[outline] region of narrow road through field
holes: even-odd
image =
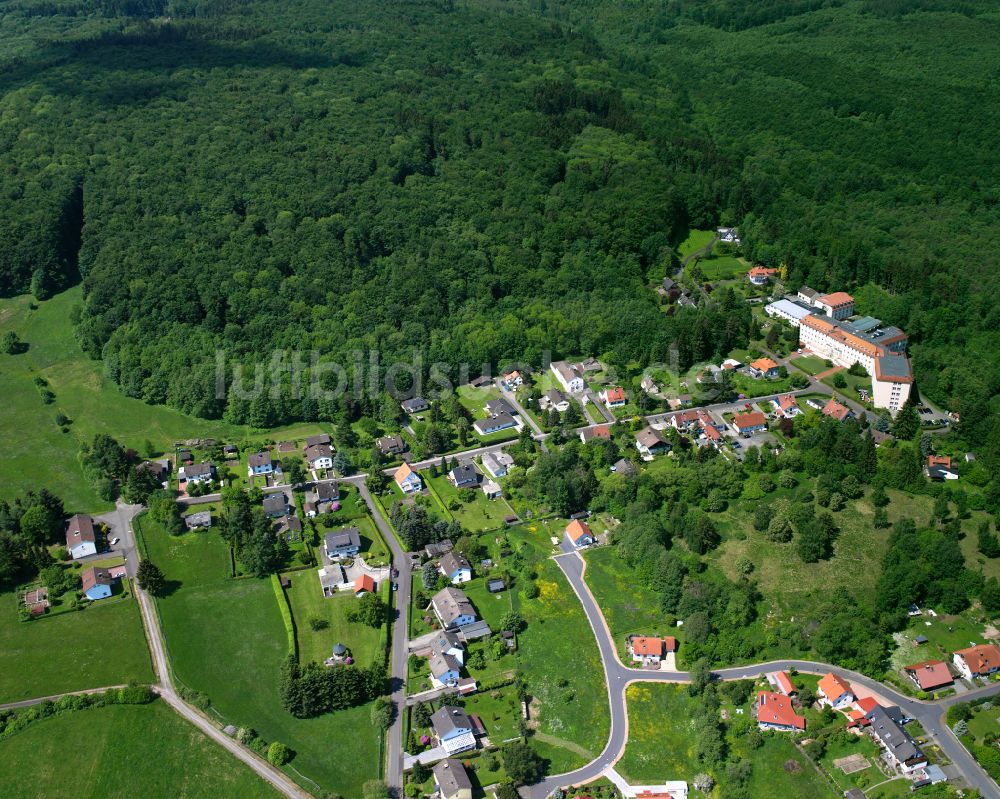
[[[691,682],[691,673],[681,671],[647,671],[625,667],[620,660],[615,643],[603,615],[584,578],[586,564],[582,556],[563,540],[561,554],[553,558],[569,581],[582,606],[594,633],[604,669],[610,704],[611,728],[608,741],[602,753],[590,763],[572,772],[552,776],[537,784],[521,789],[524,799],[545,799],[554,789],[590,782],[604,775],[623,755],[628,738],[626,687],[634,682],[657,682],[680,684]],[[920,722],[929,737],[958,769],[970,786],[979,790],[984,799],[1000,799],[1000,789],[972,757],[947,726],[944,717],[948,706],[1000,693],[1000,683],[938,701],[921,701],[902,695],[891,687],[859,673],[820,662],[800,660],[780,660],[714,670],[714,678],[721,680],[756,679],[766,672],[793,669],[803,673],[818,674],[833,673],[879,694],[898,705],[909,716]]]
[[[259,756],[221,731],[214,723],[180,698],[174,687],[167,660],[163,638],[153,600],[144,590],[136,586],[135,591],[146,630],[155,672],[159,682],[155,687],[159,695],[175,712],[200,729],[203,733],[244,763],[277,790],[290,799],[310,799],[311,795],[296,784],[291,778]]]

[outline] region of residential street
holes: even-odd
[[[594,632],[604,668],[609,695],[611,727],[608,742],[599,756],[586,766],[569,773],[551,776],[539,784],[521,789],[524,799],[544,799],[556,788],[588,782],[598,778],[622,757],[628,737],[628,723],[625,690],[632,682],[688,683],[692,680],[689,672],[649,671],[628,668],[622,664],[604,617],[584,580],[585,560],[564,540],[561,545],[563,553],[553,558],[566,576],[580,601]],[[979,789],[984,799],[1000,799],[1000,788],[975,761],[946,725],[943,716],[950,705],[1000,693],[1000,682],[956,697],[931,702],[916,700],[900,694],[889,686],[855,672],[813,661],[783,660],[715,670],[715,678],[723,680],[755,679],[765,672],[794,668],[800,672],[814,674],[835,673],[876,693],[899,706],[909,716],[917,720],[973,788]]]
[[[392,561],[399,574],[395,579],[398,585],[395,597],[396,618],[393,622],[391,665],[392,700],[396,709],[394,721],[388,732],[387,760],[385,777],[388,785],[398,796],[402,796],[403,732],[403,715],[406,705],[406,682],[408,666],[408,614],[412,586],[411,571],[411,561],[375,504],[374,500],[364,482],[364,476],[360,475],[345,480],[356,486],[392,553]]]

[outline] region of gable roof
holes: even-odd
[[[806,725],[806,719],[796,714],[789,698],[779,693],[764,691],[760,691],[758,695],[757,710],[758,721],[764,723],[804,730]]]
[[[974,674],[984,674],[994,669],[1000,668],[1000,648],[991,644],[979,645],[956,651],[954,654],[964,660],[970,671]]]
[[[762,357],[750,363],[749,366],[753,369],[764,372],[777,368],[778,364],[770,358]]]
[[[827,403],[822,410],[822,414],[838,421],[842,421],[847,418],[850,413],[850,409],[844,405],[831,398]]]
[[[354,584],[354,592],[357,593],[364,591],[365,592],[374,593],[376,586],[374,579],[369,574],[362,574],[357,577]]]
[[[96,539],[93,522],[93,519],[89,516],[81,514],[77,514],[70,518],[67,525],[66,536],[67,548],[71,548],[78,543],[83,542],[95,543]]]
[[[324,540],[325,549],[330,550],[344,548],[360,548],[360,532],[358,527],[353,527],[337,532],[330,532],[325,535]]]
[[[766,416],[762,413],[758,411],[754,411],[736,415],[734,421],[735,425],[739,430],[743,430],[755,427],[766,426],[767,422]]]
[[[431,724],[434,730],[440,737],[444,738],[455,732],[471,731],[473,727],[471,720],[462,708],[447,705],[438,709],[431,717]]]
[[[403,463],[396,471],[394,474],[394,479],[397,484],[400,485],[410,477],[416,475],[413,469],[407,463]]]
[[[396,434],[388,436],[381,437],[376,440],[376,444],[382,453],[402,452],[405,448],[405,443],[400,435]]]
[[[784,694],[789,695],[796,693],[796,689],[789,675],[784,670],[776,673],[775,678],[777,685]]]
[[[436,763],[432,769],[435,781],[439,787],[444,799],[448,799],[460,791],[472,790],[472,783],[462,763],[456,759],[447,758]]]
[[[608,425],[598,425],[586,428],[580,433],[585,442],[588,442],[595,439],[611,440],[610,429]]]
[[[841,696],[846,693],[852,693],[850,687],[846,681],[837,675],[831,672],[820,679],[817,686],[826,698],[832,702],[837,700]]]
[[[432,602],[437,613],[446,625],[450,625],[463,616],[469,616],[475,619],[476,615],[474,607],[462,590],[450,586],[443,589],[434,596]]]
[[[587,524],[579,519],[575,519],[570,522],[565,529],[565,533],[569,536],[571,541],[575,543],[585,537],[589,537],[593,540],[593,533]]]
[[[479,474],[472,462],[464,462],[457,465],[450,470],[449,475],[456,483],[463,483],[473,481],[478,481]]]
[[[816,301],[832,307],[840,306],[848,304],[853,304],[854,300],[852,296],[842,291],[819,296]]]
[[[262,451],[250,454],[248,458],[248,464],[250,468],[268,465],[271,463],[271,453],[267,450]]]
[[[453,552],[449,552],[441,557],[439,564],[442,571],[446,576],[450,576],[461,570],[471,570],[471,565],[467,559],[461,554]]]
[[[331,442],[330,434],[323,433],[315,435],[306,438],[305,445],[307,447],[324,444],[329,445]]]
[[[951,684],[953,679],[946,663],[939,660],[929,660],[903,667],[905,671],[912,676],[922,690],[932,690],[938,687]]]
[[[632,638],[631,643],[633,654],[640,656],[661,656],[664,654],[665,642],[662,638],[656,637],[636,636]]]
[[[97,585],[109,586],[112,585],[112,578],[106,569],[94,567],[90,567],[82,572],[80,576],[84,593]]]
[[[638,444],[648,449],[658,446],[662,446],[668,443],[663,435],[657,430],[649,426],[636,434],[636,440]]]
[[[623,387],[610,387],[604,392],[605,394],[606,402],[612,403],[625,401],[626,397],[625,391]]]
[[[791,394],[786,394],[778,396],[778,402],[779,408],[783,411],[787,411],[798,407],[795,396]]]
[[[871,731],[886,749],[899,761],[904,763],[924,759],[924,755],[910,735],[903,728],[897,719],[901,715],[898,707],[886,708],[879,706],[866,715],[871,722]]]
[[[485,407],[488,413],[492,416],[499,416],[502,414],[512,415],[516,412],[511,404],[505,399],[501,398],[490,400],[486,403]]]

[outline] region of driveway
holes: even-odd
[[[108,542],[118,538],[118,544],[109,546],[109,550],[91,558],[96,559],[106,558],[109,552],[113,553],[118,552],[124,557],[128,574],[131,578],[136,576],[138,570],[139,558],[132,526],[132,522],[136,515],[144,509],[144,505],[129,505],[119,499],[114,510],[94,518],[108,527]]]

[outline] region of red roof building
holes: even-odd
[[[954,680],[945,662],[938,660],[929,660],[903,667],[903,671],[921,691],[931,691],[952,684]]]
[[[796,714],[790,698],[779,693],[760,691],[758,695],[757,706],[757,714],[758,726],[763,729],[774,729],[786,731],[798,731],[805,730],[806,724],[805,718]]]
[[[370,575],[362,574],[356,580],[354,586],[354,592],[356,596],[366,593],[374,593],[376,586],[374,579]]]
[[[850,409],[838,402],[832,397],[822,410],[822,414],[838,421],[843,421],[851,415]]]

